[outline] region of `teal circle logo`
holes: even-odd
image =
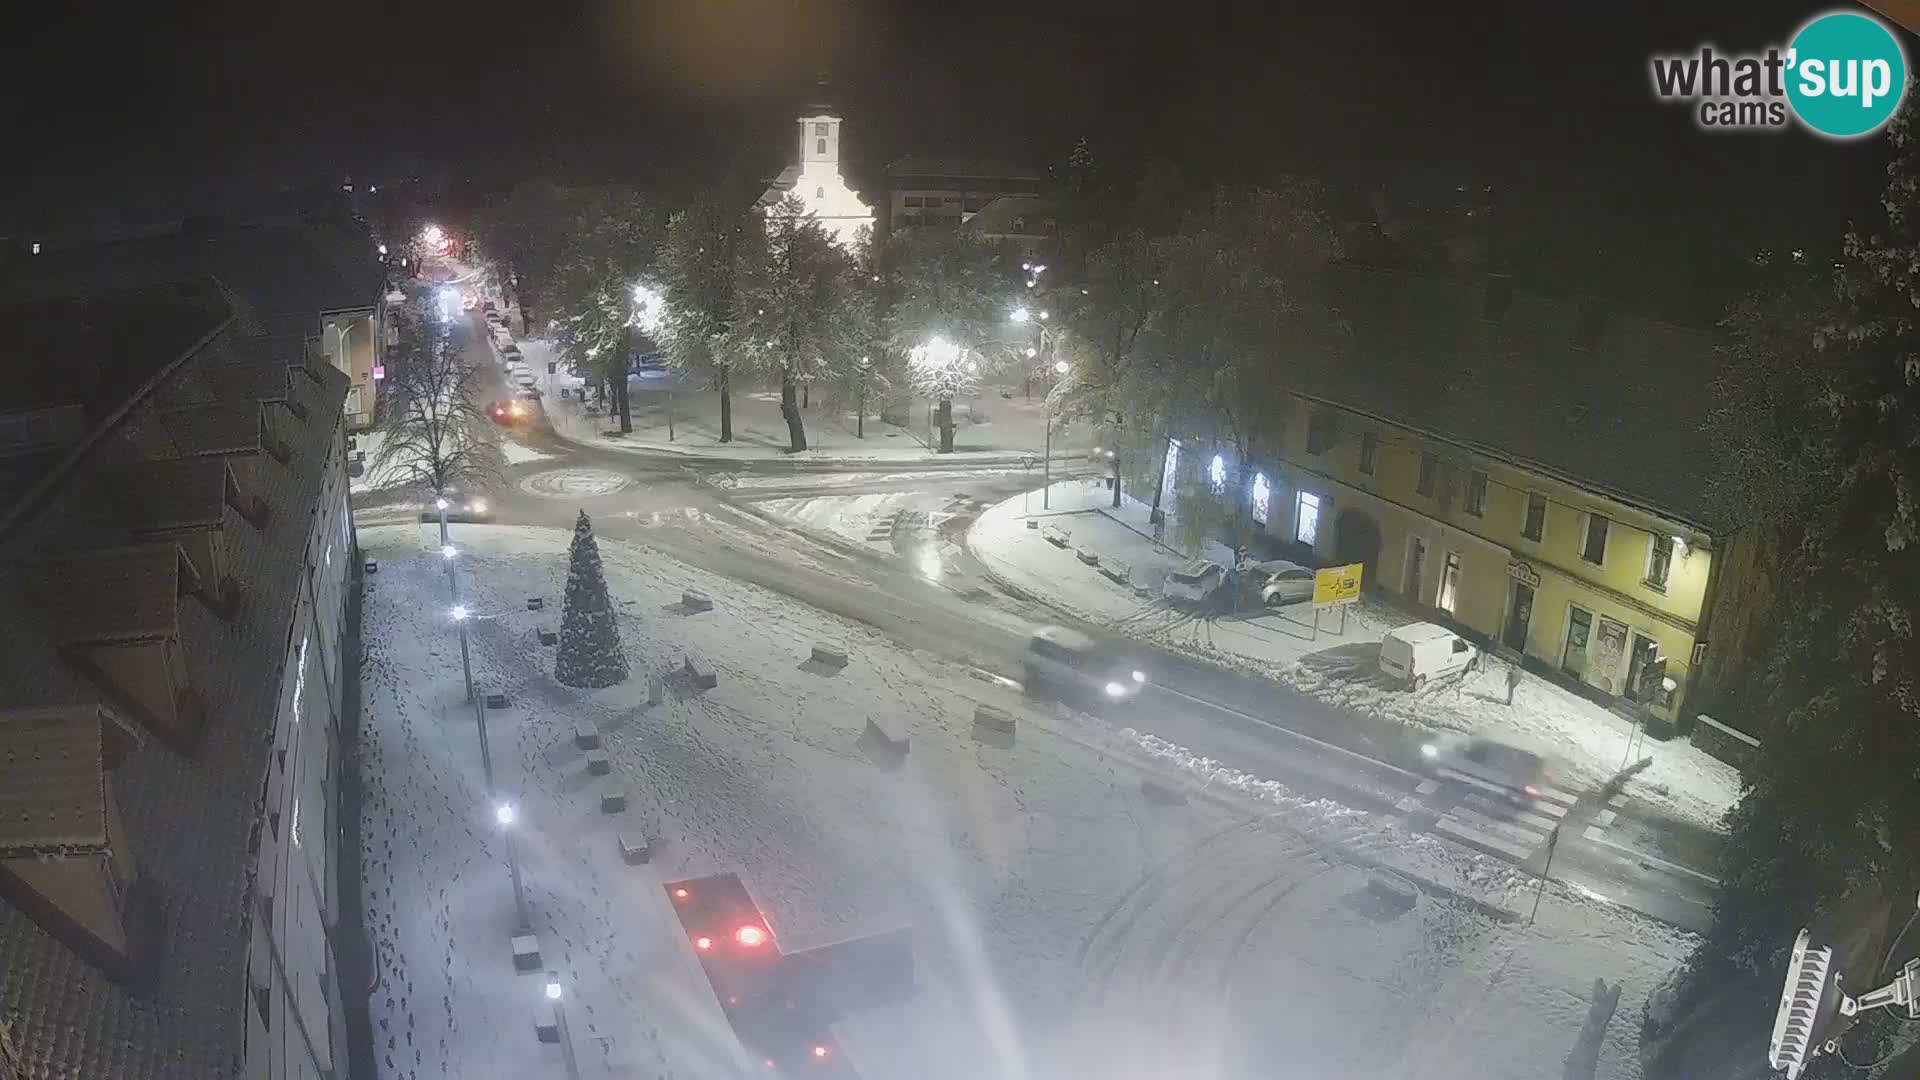
[[[1907,66],[1903,48],[1893,34],[1877,19],[1851,12],[1836,12],[1816,17],[1803,26],[1790,43],[1786,91],[1789,102],[1801,122],[1817,133],[1835,139],[1857,138],[1878,131],[1893,115],[1906,89]]]

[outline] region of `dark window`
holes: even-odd
[[[1466,509],[1469,514],[1481,517],[1485,512],[1489,480],[1488,473],[1473,470],[1469,475],[1466,496]]]
[[[1542,539],[1547,505],[1545,497],[1538,493],[1529,493],[1522,531],[1523,538],[1537,542]]]
[[[824,199],[824,187],[819,185],[816,189],[816,199]]]
[[[816,139],[816,153],[823,156],[827,151],[827,144],[825,139]]]
[[[814,134],[817,136],[826,136],[828,133],[828,124],[824,122],[816,122],[814,126],[815,129]]]
[[[1669,578],[1674,548],[1673,537],[1654,534],[1650,536],[1649,556],[1646,583],[1655,588],[1664,590]]]
[[[1012,232],[1018,234],[1022,234],[1026,232],[1026,221],[1024,217],[1015,217],[1012,221]]]
[[[1322,454],[1335,442],[1337,421],[1334,415],[1325,411],[1317,412],[1310,418],[1308,436],[1308,452],[1317,455]]]
[[[1368,475],[1373,475],[1375,470],[1375,459],[1377,451],[1377,438],[1372,432],[1362,434],[1359,462],[1359,472]]]
[[[920,196],[906,196],[904,199],[904,206],[909,207],[918,208],[924,206],[924,199]]]
[[[1437,458],[1429,452],[1422,452],[1420,460],[1417,484],[1417,493],[1424,496],[1431,496],[1435,493],[1438,464]]]
[[[1607,538],[1610,523],[1608,519],[1600,515],[1589,513],[1587,523],[1587,530],[1581,557],[1586,561],[1598,565],[1603,565]]]

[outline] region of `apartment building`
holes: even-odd
[[[46,1080],[320,1079],[346,1076],[342,930],[338,857],[341,708],[348,669],[340,645],[355,563],[345,440],[347,376],[325,358],[318,332],[278,334],[222,284],[205,279],[6,305],[14,382],[0,412],[0,743],[0,1011],[22,1074]]]

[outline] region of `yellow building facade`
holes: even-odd
[[[1367,583],[1596,691],[1644,707],[1650,716],[1674,721],[1704,645],[1700,627],[1712,576],[1713,544],[1702,528],[1550,471],[1321,399],[1296,394],[1279,429],[1286,433],[1267,485],[1266,529],[1282,541],[1309,547],[1320,564],[1364,562]]]

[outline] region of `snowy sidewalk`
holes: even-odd
[[[690,568],[647,548],[600,540],[634,680],[600,692],[560,688],[535,631],[556,626],[568,535],[563,530],[457,526],[477,685],[508,700],[486,714],[500,790],[519,805],[518,848],[543,960],[567,985],[569,1023],[586,1080],[739,1076],[736,1048],[659,885],[682,876],[738,871],[788,950],[905,924],[914,927],[916,988],[909,1000],[846,1016],[834,1031],[865,1078],[1171,1074],[1213,1080],[1267,1077],[1278,1059],[1316,1076],[1404,1076],[1427,1080],[1529,1080],[1555,1070],[1579,1031],[1593,977],[1625,982],[1621,1016],[1630,1018],[1692,939],[1550,887],[1537,924],[1524,927],[1477,905],[1514,908],[1522,881],[1510,866],[1405,830],[1389,819],[1291,795],[1279,785],[1227,775],[1172,748],[1027,705],[1014,691],[783,598]],[[557,1048],[533,1037],[542,978],[514,973],[505,938],[514,907],[502,848],[480,780],[473,713],[460,700],[459,648],[444,616],[445,582],[432,528],[365,528],[360,541],[382,569],[367,578],[364,748],[366,887],[380,981],[371,1001],[381,1080],[562,1076]],[[1368,884],[1377,864],[1436,879],[1474,904],[1422,891],[1405,907],[1382,906]],[[696,649],[719,679],[705,692],[678,685],[651,707],[643,672],[668,668]],[[1634,1025],[1615,1022],[1603,1051],[1600,1078],[1635,1080]],[[1012,745],[977,740],[968,723],[974,701],[1003,706],[1021,725]],[[859,736],[867,717],[889,719],[912,737],[905,760],[874,758]],[[1220,791],[1175,804],[1145,796],[1140,781],[1182,775]],[[642,824],[665,844],[649,866],[625,864],[615,834]],[[611,775],[591,777],[575,740],[579,726],[598,732]],[[844,646],[851,663],[827,670],[807,657],[820,640]],[[601,814],[597,794],[615,783],[631,794],[623,814]],[[707,592],[714,610],[691,613],[678,602],[685,587]]]
[[[1147,506],[1127,498],[1118,512],[1107,506],[1112,494],[1099,482],[1068,481],[1054,484],[1044,511],[1038,491],[1003,501],[982,513],[967,535],[967,548],[995,577],[1085,621],[1176,650],[1263,675],[1352,713],[1358,723],[1389,723],[1436,731],[1474,732],[1538,750],[1559,763],[1565,783],[1592,788],[1602,784],[1630,760],[1649,755],[1654,762],[1629,785],[1628,793],[1667,815],[1711,829],[1739,796],[1738,771],[1687,742],[1638,740],[1627,719],[1537,676],[1524,676],[1511,706],[1506,704],[1507,661],[1488,656],[1477,673],[1414,693],[1400,688],[1378,670],[1379,641],[1387,630],[1421,618],[1369,595],[1349,609],[1342,633],[1340,613],[1323,613],[1315,630],[1313,612],[1302,604],[1273,611],[1204,615],[1159,599],[1164,577],[1186,558],[1153,541]],[[1080,561],[1082,549],[1100,560],[1098,568]]]

